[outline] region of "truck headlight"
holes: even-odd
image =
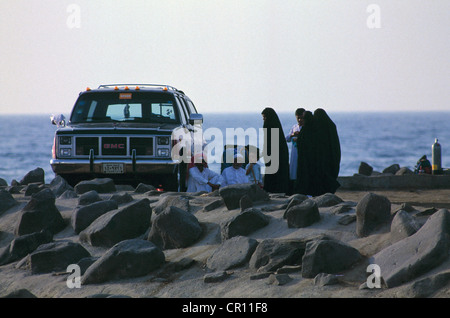
[[[169,149],[157,149],[157,156],[160,157],[168,157],[169,155]]]
[[[60,136],[59,139],[59,144],[62,145],[71,145],[72,143],[72,137],[70,136]]]
[[[170,139],[170,137],[168,137],[164,136],[164,137],[159,136],[158,135],[157,140],[158,145],[169,145]]]
[[[60,151],[60,156],[63,157],[67,157],[71,156],[71,148],[61,148]]]

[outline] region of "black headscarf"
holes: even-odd
[[[314,120],[317,130],[318,158],[320,185],[319,191],[321,194],[326,193],[334,193],[340,185],[337,180],[340,168],[341,152],[340,143],[335,123],[329,117],[325,110],[319,108],[314,111]]]
[[[266,139],[264,146],[263,155],[271,157],[278,156],[279,167],[276,173],[272,174],[264,174],[264,189],[269,192],[276,193],[287,193],[289,190],[289,153],[287,144],[281,123],[277,114],[272,108],[266,108],[261,112],[266,118],[263,125],[265,129]],[[272,140],[272,129],[278,129],[278,153],[276,153],[276,147],[274,148],[271,142]],[[265,159],[266,166],[270,166],[272,162],[267,163]]]

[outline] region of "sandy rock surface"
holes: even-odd
[[[337,241],[358,251],[362,256],[361,260],[335,273],[322,273],[316,278],[303,278],[301,259],[296,260],[297,264],[287,263],[273,272],[258,271],[250,266],[248,258],[236,268],[214,270],[207,266],[208,261],[223,245],[222,226],[243,212],[238,208],[229,210],[226,205],[216,203],[220,198],[219,193],[187,195],[182,200],[189,200],[189,213],[195,216],[202,228],[201,237],[188,247],[164,249],[165,264],[143,276],[84,285],[79,288],[69,288],[67,283],[71,273],[63,271],[38,274],[33,274],[27,264],[27,256],[11,263],[0,266],[0,296],[6,296],[23,289],[37,297],[91,297],[95,295],[116,295],[134,297],[156,297],[167,298],[180,297],[225,298],[260,297],[281,298],[310,297],[340,298],[399,297],[450,297],[450,291],[446,284],[449,279],[450,261],[448,257],[399,286],[388,288],[381,279],[380,286],[373,287],[374,280],[367,280],[373,272],[368,270],[371,258],[393,244],[390,221],[386,223],[375,231],[361,238],[356,232],[356,205],[369,192],[365,191],[338,191],[335,195],[343,201],[331,206],[318,207],[320,219],[311,225],[299,228],[289,227],[284,217],[290,197],[280,194],[271,194],[269,200],[253,202],[253,209],[259,209],[268,219],[268,224],[244,236],[259,244],[265,240],[305,242],[304,248],[308,248],[308,242],[323,238]],[[388,199],[391,203],[391,212],[393,216],[407,204],[413,209],[408,213],[415,218],[420,226],[424,225],[431,216],[440,209],[450,209],[450,190],[416,190],[412,191],[371,191]],[[55,205],[67,226],[53,236],[53,241],[67,241],[80,244],[88,251],[94,260],[98,259],[108,251],[109,247],[91,245],[79,237],[71,226],[71,218],[79,203],[79,196],[61,196],[55,199]],[[11,194],[18,203],[0,214],[0,253],[4,252],[16,237],[15,231],[21,211],[31,199],[22,192]],[[153,210],[165,195],[153,191],[138,193],[131,189],[118,186],[114,193],[99,193],[101,200],[109,200],[113,194],[131,195],[132,201],[119,204],[119,209],[146,198]],[[134,238],[146,240],[148,236],[148,231]],[[157,216],[155,212],[151,214],[152,222]],[[214,202],[213,209],[205,207]]]

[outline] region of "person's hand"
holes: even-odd
[[[220,185],[210,183],[209,181],[208,184],[212,189],[212,191],[216,191],[217,190],[220,188]]]

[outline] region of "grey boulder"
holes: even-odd
[[[102,200],[97,191],[93,190],[90,190],[80,195],[78,199],[78,205],[88,205],[92,203],[102,201]]]
[[[252,255],[249,262],[249,267],[258,271],[259,272],[273,272],[286,265],[300,265],[302,262],[302,257],[305,251],[306,241],[297,239],[283,239],[279,240],[273,239],[266,239],[259,243],[255,251]]]
[[[62,271],[66,271],[68,265],[76,263],[83,258],[92,256],[81,244],[67,241],[59,241],[57,242],[48,243],[38,247],[35,251],[28,255],[27,264],[31,269],[32,274],[38,274]]]
[[[224,240],[229,239],[235,236],[245,236],[251,233],[268,225],[270,221],[270,217],[266,215],[256,208],[250,208],[240,213],[234,217],[223,224],[221,229],[222,239]]]
[[[302,258],[302,276],[306,278],[314,278],[317,274],[321,273],[334,274],[349,269],[354,264],[361,260],[362,256],[358,250],[342,242],[331,239],[320,239],[318,240],[313,240],[307,243],[306,246],[305,252]]]
[[[317,204],[314,200],[308,199],[299,204],[293,206],[286,211],[284,216],[287,220],[288,226],[290,228],[301,228],[309,226],[314,223],[320,221],[320,216]]]
[[[145,276],[164,264],[165,260],[164,253],[156,246],[152,243],[148,241],[140,239],[125,240],[116,244],[90,266],[88,268],[82,277],[81,281],[82,285],[102,283],[107,281]]]
[[[65,228],[66,224],[55,204],[55,196],[51,189],[47,188],[33,195],[30,200],[20,213],[18,222],[15,229],[15,234],[20,235],[29,234],[43,230],[48,230],[54,234]]]
[[[252,202],[263,201],[269,200],[269,196],[268,193],[255,184],[234,184],[220,188],[219,193],[223,200],[228,210],[238,209],[240,206],[240,200],[243,196],[247,195]]]
[[[395,215],[392,221],[390,233],[391,237],[391,241],[395,242],[410,236],[417,232],[420,228],[420,224],[416,221],[414,217],[407,212],[403,210],[399,210]]]
[[[147,239],[162,249],[168,249],[188,247],[197,241],[200,237],[202,233],[202,228],[196,217],[188,212],[174,206],[169,206],[161,213],[156,216],[153,221],[150,232]]]
[[[79,237],[81,241],[86,242],[93,246],[101,246],[110,247],[123,240],[135,238],[144,234],[150,225],[151,221],[152,210],[149,203],[149,200],[145,198],[119,209],[110,211],[102,215],[93,221],[87,228],[80,232]]]
[[[76,193],[78,194],[82,194],[89,191],[94,190],[98,192],[99,193],[108,193],[115,192],[116,188],[114,182],[111,178],[94,178],[96,179],[89,180],[85,180],[78,183],[74,188]]]
[[[450,243],[448,238],[450,234],[450,212],[445,209],[441,209],[429,217],[427,221],[416,233],[397,242],[385,248],[373,256],[370,262],[379,266],[381,270],[381,275],[385,283],[389,288],[398,286],[409,281],[434,268],[448,258],[448,255]]]
[[[0,214],[1,214],[17,204],[19,203],[14,199],[14,198],[8,191],[4,189],[0,189]]]
[[[43,169],[39,167],[35,169],[28,172],[20,181],[20,185],[27,185],[31,183],[39,183],[44,184],[45,182],[45,173]]]
[[[153,212],[157,215],[158,215],[164,211],[170,206],[174,206],[178,208],[187,212],[189,212],[190,207],[189,200],[190,196],[180,195],[167,195],[162,197],[161,197],[155,205],[153,209]]]
[[[242,266],[246,264],[255,250],[258,244],[258,242],[254,239],[249,238],[241,236],[237,236],[225,241],[224,241],[208,259],[207,262],[207,268],[214,270],[226,270]]]
[[[5,248],[4,248],[2,253],[0,253],[0,265],[7,264],[18,260],[24,257],[35,250],[41,245],[51,242],[53,238],[52,234],[46,230],[41,231],[33,233],[20,236],[12,240],[10,244]]]
[[[76,234],[78,234],[85,229],[96,219],[102,215],[112,210],[118,209],[118,205],[116,201],[110,200],[106,201],[101,201],[86,205],[75,208],[72,214],[71,219],[71,224]]]
[[[391,222],[391,204],[388,198],[384,196],[372,193],[368,193],[359,201],[356,207],[356,234],[360,237],[364,237],[376,230],[384,224]]]

